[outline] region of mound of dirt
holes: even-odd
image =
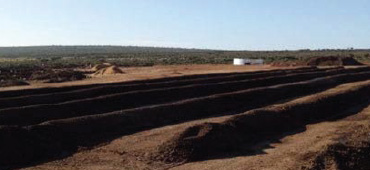
[[[364,65],[353,58],[351,57],[344,57],[332,56],[328,56],[326,57],[315,57],[309,60],[306,64],[306,65],[311,66],[355,66]]]
[[[316,94],[291,101],[287,103],[249,111],[240,115],[234,116],[220,123],[205,123],[190,127],[177,134],[171,139],[165,142],[157,148],[151,154],[149,158],[158,161],[162,161],[166,163],[200,161],[211,158],[234,153],[236,151],[239,153],[253,153],[253,146],[259,142],[286,132],[301,128],[310,123],[322,119],[339,115],[341,110],[345,110],[349,107],[362,102],[369,101],[368,95],[364,95],[370,93],[370,81],[366,81],[355,85],[350,84]]]
[[[370,143],[368,142],[365,143],[351,144],[338,143],[329,147],[320,155],[313,161],[313,167],[305,167],[301,169],[313,170],[324,169],[329,169],[333,167],[339,170],[355,169],[358,170],[366,170],[370,168],[370,162],[368,161],[370,158]]]
[[[61,148],[59,141],[63,139],[54,139],[53,136],[54,132],[46,134],[41,134],[44,132],[39,132],[31,131],[27,128],[23,128],[18,126],[0,126],[0,152],[1,150],[0,159],[0,169],[9,166],[16,166],[18,167],[35,161],[44,155],[49,158],[52,158],[59,155],[60,153],[55,151]],[[11,168],[4,168],[7,169],[13,169]],[[40,136],[45,135],[42,137]]]
[[[35,141],[28,132],[27,130],[15,127],[2,127],[1,125],[0,130],[0,149],[2,153],[0,155],[0,165],[4,164],[5,162],[8,166],[9,164],[16,165],[20,163],[19,159],[20,160],[25,159],[33,160],[32,159],[37,153],[36,148],[32,147],[30,147],[30,143],[28,142],[27,144],[27,141],[31,141],[35,143],[39,142],[40,141]],[[14,150],[15,147],[18,151],[18,149],[23,152],[18,152]]]
[[[22,80],[3,80],[1,81],[0,82],[0,87],[4,87],[17,86],[21,86],[28,85],[30,84]]]
[[[172,140],[167,141],[162,145],[158,146],[158,148],[154,148],[154,151],[149,154],[149,159],[157,161],[161,161],[165,163],[176,163],[196,161],[200,160],[204,160],[205,157],[210,158],[210,155],[217,157],[220,153],[230,153],[230,151],[236,151],[240,150],[239,146],[243,141],[244,137],[238,137],[238,135],[243,136],[243,134],[239,133],[235,133],[235,129],[229,126],[223,124],[211,123],[205,123],[203,124],[197,125],[184,130],[182,133],[176,134]],[[211,142],[216,141],[218,142]]]
[[[93,67],[92,70],[93,71],[98,71],[105,68],[112,66],[112,64],[108,63],[101,63],[103,64],[98,64]]]
[[[121,74],[125,73],[118,67],[116,66],[108,66],[110,67],[103,68],[95,72],[94,75],[108,75],[117,74]]]
[[[47,83],[56,83],[69,81],[73,81],[85,79],[87,77],[82,72],[71,70],[45,70],[41,71],[35,72],[31,75],[30,80],[39,80],[44,81]]]
[[[300,169],[308,170],[329,169],[346,170],[351,169],[362,170],[366,170],[370,169],[370,140],[369,133],[370,127],[366,126],[362,126],[357,128],[356,132],[355,132],[350,135],[347,134],[337,139],[335,143],[328,146],[321,152],[315,155],[311,160],[307,161],[309,165],[305,165]]]

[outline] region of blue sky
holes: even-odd
[[[151,46],[243,50],[267,50],[341,48],[370,48],[370,0],[229,0],[0,0],[0,46],[56,45],[128,45]]]

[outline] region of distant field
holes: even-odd
[[[362,62],[370,62],[370,50],[309,50],[287,51],[230,51],[208,50],[169,48],[137,47],[105,46],[41,46],[39,47],[0,47],[0,68],[33,67],[69,68],[84,67],[103,62],[108,62],[122,66],[141,66],[164,65],[189,64],[224,64],[231,63],[233,58],[260,58],[265,59],[266,63],[272,63],[276,62],[283,63],[302,63],[313,57],[328,56],[351,56]]]

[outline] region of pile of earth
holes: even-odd
[[[92,68],[91,70],[95,72],[108,67],[113,66],[112,64],[108,63],[101,63],[103,64],[98,64],[93,67]]]
[[[345,170],[353,169],[354,170],[366,170],[370,169],[370,133],[369,135],[370,125],[361,125],[363,126],[356,127],[356,131],[351,134],[346,134],[336,139],[336,142],[327,146],[324,150],[319,153],[314,153],[313,159],[306,160],[307,165],[303,165],[301,169],[306,170],[332,169]]]
[[[100,64],[93,67],[93,71],[94,69],[95,71],[94,75],[107,75],[118,74],[122,74],[124,73],[118,66],[112,65],[108,63],[103,63],[105,64]]]
[[[306,65],[311,66],[356,66],[363,65],[363,64],[359,62],[352,57],[347,57],[331,56],[327,56],[325,57],[315,57],[310,59],[306,64]]]
[[[32,74],[30,78],[30,80],[36,80],[43,81],[47,83],[57,83],[61,82],[72,81],[81,80],[86,78],[86,76],[83,72],[71,70],[44,70],[40,71],[37,71]]]

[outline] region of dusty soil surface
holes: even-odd
[[[66,159],[48,163],[27,169],[56,169],[60,170],[69,169],[86,169],[99,170],[112,169],[116,170],[125,169],[160,169],[165,168],[186,170],[189,169],[246,169],[259,170],[264,169],[269,170],[284,169],[289,170],[304,169],[310,166],[310,160],[323,151],[329,146],[338,142],[337,139],[351,133],[355,133],[361,128],[370,126],[370,105],[357,114],[334,122],[328,121],[307,126],[305,131],[285,137],[277,141],[264,141],[259,147],[264,148],[262,153],[250,156],[241,156],[183,164],[172,167],[165,167],[151,164],[137,158],[131,150],[145,150],[163,141],[168,137],[168,133],[175,133],[182,126],[187,126],[191,124],[196,124],[203,121],[196,121],[185,124],[165,127],[128,136],[115,140],[104,146],[98,147],[92,150],[82,151]],[[217,119],[209,119],[208,122],[218,122],[224,118]]]
[[[89,150],[83,150],[67,158],[60,160],[47,163],[25,169],[55,169],[59,170],[70,169],[88,169],[99,170],[112,169],[116,170],[123,169],[204,169],[253,169],[257,170],[264,169],[274,170],[279,169],[285,170],[308,169],[313,166],[315,159],[329,147],[339,142],[338,139],[351,136],[347,134],[358,134],[363,136],[369,134],[370,120],[370,105],[363,105],[350,108],[344,112],[352,115],[328,121],[324,121],[308,125],[304,129],[288,132],[280,137],[262,141],[253,147],[258,151],[251,154],[241,155],[230,154],[222,158],[212,159],[196,162],[167,164],[146,159],[147,156],[153,149],[169,140],[178,133],[189,127],[203,123],[219,123],[228,119],[232,118],[232,116],[224,116],[213,118],[199,120],[153,129],[122,137]],[[331,90],[331,93],[342,90],[341,86],[339,88]],[[304,98],[297,100],[306,100]],[[363,128],[364,131],[358,130]],[[340,169],[335,167],[332,169]],[[367,133],[362,133],[367,130]]]
[[[351,57],[344,57],[332,56],[329,56],[325,57],[316,57],[309,60],[306,64],[310,66],[344,66],[359,65],[363,65],[363,63],[358,62],[358,61]]]
[[[12,87],[0,88],[0,91],[16,90],[25,89],[41,88],[50,87],[60,87],[91,84],[109,83],[129,81],[136,80],[141,80],[157,78],[178,76],[198,74],[219,73],[239,72],[263,70],[282,69],[287,67],[275,67],[267,65],[255,66],[244,66],[222,65],[174,65],[172,66],[163,66],[141,67],[137,67],[121,68],[124,74],[107,75],[91,75],[92,77],[88,79],[77,81],[61,83],[43,83],[38,81],[34,81],[28,82],[32,85],[28,86],[16,86]]]
[[[268,149],[263,149],[263,153],[252,156],[242,156],[217,160],[212,160],[185,164],[172,169],[250,169],[256,169],[254,170],[267,169],[271,170],[282,169],[293,170],[308,167],[310,163],[310,159],[315,155],[322,152],[327,147],[337,142],[337,139],[351,133],[355,133],[363,126],[369,126],[370,120],[370,106],[369,106],[356,115],[343,119],[332,122],[330,121],[320,123],[306,126],[306,131],[285,137],[278,141],[267,141],[260,145],[268,145]],[[358,117],[362,116],[361,120],[354,117]]]
[[[35,90],[0,91],[0,169],[53,169],[57,170],[72,169],[112,170],[129,169],[339,169],[369,169],[368,164],[362,164],[368,157],[370,125],[370,67],[339,68],[321,68],[311,67],[278,70],[269,66],[218,66],[195,66],[170,66],[162,67],[131,68],[131,76],[126,74],[96,77],[105,83],[110,79],[123,81],[133,79],[145,79],[157,77],[173,77],[169,78],[109,84],[100,84],[92,86],[72,86],[56,88],[43,88]],[[182,74],[216,73],[233,72],[229,74],[213,74],[192,76],[174,77],[177,73],[168,73],[175,69]],[[88,83],[88,79],[80,82]]]

